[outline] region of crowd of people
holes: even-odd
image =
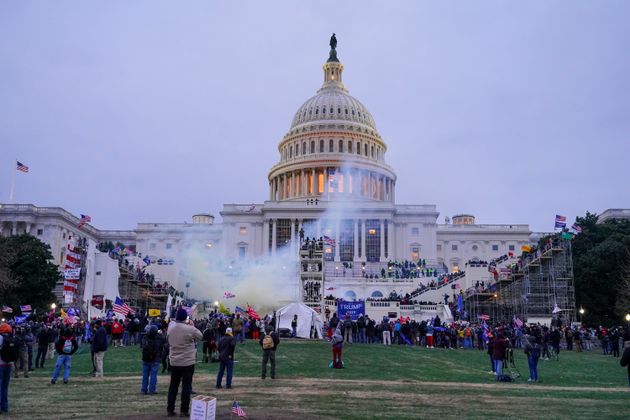
[[[277,378],[275,352],[280,343],[280,335],[277,329],[275,312],[262,318],[247,312],[225,314],[215,311],[203,319],[191,320],[185,308],[181,307],[172,312],[170,320],[132,315],[84,321],[71,317],[49,316],[43,319],[33,319],[19,325],[6,322],[0,324],[0,412],[8,412],[8,389],[11,375],[27,377],[34,369],[43,369],[47,360],[57,357],[49,382],[55,386],[61,376],[64,385],[71,381],[72,357],[82,345],[91,351],[94,378],[103,378],[106,373],[106,354],[114,347],[136,346],[140,349],[142,378],[139,386],[141,394],[156,395],[158,369],[171,374],[165,408],[169,416],[174,416],[177,396],[181,388],[180,415],[188,416],[196,362],[201,347],[200,363],[219,363],[216,389],[231,388],[234,370],[234,355],[238,344],[250,340],[257,342],[261,350],[261,379],[266,379],[269,365],[271,379]],[[528,361],[530,382],[539,382],[538,360],[558,360],[561,351],[589,351],[599,346],[604,355],[621,358],[620,363],[626,367],[630,362],[630,329],[616,328],[553,325],[553,326],[502,324],[490,325],[485,322],[442,322],[439,317],[419,322],[406,318],[376,320],[361,314],[354,321],[347,313],[340,317],[335,312],[324,324],[325,338],[331,343],[333,356],[330,368],[343,368],[343,347],[347,344],[424,346],[429,349],[476,350],[488,353],[491,371],[498,380],[506,380],[505,368],[513,365],[514,351],[522,351]],[[297,316],[291,322],[292,336],[296,336]],[[406,296],[399,301],[404,304]]]

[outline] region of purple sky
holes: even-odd
[[[218,213],[223,203],[263,202],[268,196],[267,172],[279,160],[277,145],[287,131],[296,109],[320,87],[330,34],[336,31],[346,87],[369,108],[389,149],[385,158],[396,171],[398,204],[437,204],[441,219],[462,212],[476,214],[478,223],[529,223],[533,231],[551,230],[556,212],[572,219],[589,211],[630,206],[630,29],[630,1],[570,1],[544,2],[357,2],[268,2],[146,1],[124,2],[1,2],[0,12],[0,201],[7,202],[15,157],[32,168],[29,174],[17,173],[16,202],[63,207],[74,213],[90,214],[97,228],[127,229],[139,222],[181,222],[198,212]]]

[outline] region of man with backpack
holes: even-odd
[[[8,390],[11,374],[11,364],[16,362],[18,357],[18,352],[12,334],[13,332],[10,324],[4,323],[0,325],[0,413],[8,414]]]
[[[148,333],[143,338],[142,347],[142,375],[141,392],[144,396],[148,392],[152,395],[156,394],[157,376],[162,357],[162,351],[164,344],[162,336],[158,334],[158,326],[152,325]]]
[[[275,379],[276,373],[275,353],[280,340],[278,335],[269,327],[266,331],[264,336],[260,338],[260,344],[263,350],[262,365],[262,371],[261,378],[264,379],[266,378],[267,366],[267,362],[270,361],[271,369],[271,379]]]
[[[64,367],[63,378],[63,383],[68,385],[71,369],[71,356],[78,350],[78,344],[71,328],[64,328],[61,332],[55,346],[58,356],[56,364],[52,375],[51,384],[55,384],[57,380],[59,372],[62,366]]]

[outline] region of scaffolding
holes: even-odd
[[[483,291],[468,290],[464,299],[464,307],[470,320],[476,320],[482,315],[486,315],[495,322],[511,323],[516,317],[525,322],[543,322],[552,324],[559,320],[564,324],[576,321],[575,298],[571,246],[571,241],[558,235],[548,237],[542,247],[526,254],[518,263],[512,265],[509,270],[501,270],[496,277],[496,282]]]
[[[323,242],[320,240],[307,240],[301,244],[299,256],[300,272],[300,291],[301,301],[306,305],[312,308],[319,313],[321,313],[324,300],[324,289],[325,267]]]
[[[570,323],[576,321],[575,296],[571,248],[571,240],[563,239],[559,234],[548,238],[541,248],[535,250],[526,256],[521,265],[503,278],[499,277],[497,304],[499,308],[499,320],[509,323],[515,316],[524,321],[541,320],[560,320],[564,323]]]

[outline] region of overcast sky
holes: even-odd
[[[268,196],[267,172],[279,159],[277,144],[287,132],[296,109],[320,87],[330,34],[337,33],[339,58],[345,67],[344,81],[351,94],[368,106],[389,149],[385,159],[397,171],[397,204],[436,204],[441,218],[462,212],[475,214],[479,223],[528,223],[533,231],[552,230],[555,213],[573,217],[614,207],[630,207],[630,1],[447,2],[293,1],[175,1],[0,1],[0,201],[7,202],[16,158],[30,167],[30,174],[16,174],[16,202],[62,207],[72,212],[90,214],[97,228],[130,229],[138,222],[184,222],[197,212],[218,213],[224,203],[263,202]]]

